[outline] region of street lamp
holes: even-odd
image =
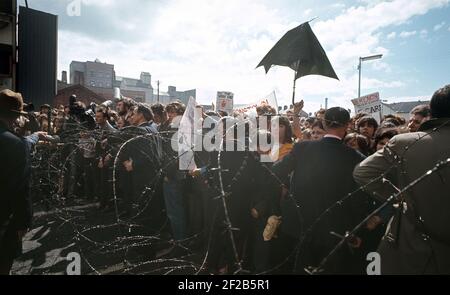
[[[362,97],[361,96],[361,76],[362,62],[367,61],[381,59],[383,55],[381,54],[377,54],[379,55],[374,55],[370,56],[362,57],[359,58],[359,64],[358,68],[359,72],[359,81],[358,94],[358,98]]]

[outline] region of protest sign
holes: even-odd
[[[380,99],[380,96],[378,92],[369,95],[358,98],[352,100],[353,105],[355,106],[355,110],[356,114],[363,112],[370,114],[373,117],[380,123],[382,116],[383,107],[382,102]]]
[[[217,95],[217,102],[216,100],[217,111],[223,111],[229,113],[227,114],[231,114],[233,110],[234,102],[234,94],[230,92],[218,92]]]
[[[259,106],[266,104],[272,106],[278,113],[278,103],[275,91],[263,98],[250,104],[240,108],[235,109],[234,111],[240,113],[252,114],[256,114],[256,108]]]

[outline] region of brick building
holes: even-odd
[[[100,95],[96,93],[84,86],[80,85],[72,85],[59,90],[54,100],[54,106],[58,106],[61,105],[65,106],[69,104],[69,100],[70,96],[74,94],[77,96],[77,100],[82,102],[86,105],[88,105],[92,102],[99,104],[103,103],[106,99]]]

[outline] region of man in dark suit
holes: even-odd
[[[157,134],[157,127],[153,120],[153,114],[150,107],[143,104],[139,104],[133,108],[130,118],[132,126],[126,131],[133,134],[134,139],[125,146],[120,156],[120,160],[123,166],[130,177],[131,185],[126,193],[127,195],[127,208],[129,212],[140,203],[141,210],[148,199],[143,197],[149,194],[144,194],[147,188],[152,187],[157,180],[160,167],[160,160],[162,156],[161,144],[159,138],[154,134]]]
[[[282,221],[281,232],[291,238],[292,242],[297,244],[300,239],[304,238],[307,231],[324,211],[357,189],[352,174],[354,167],[364,159],[363,155],[343,144],[342,140],[345,136],[350,119],[349,112],[342,108],[333,108],[326,111],[324,123],[326,134],[322,140],[318,141],[303,142],[295,145],[293,151],[281,161],[274,166],[274,171],[284,180],[289,173],[293,172],[290,197],[282,205]],[[362,198],[354,197],[331,211],[316,224],[312,232],[306,236],[305,242],[299,250],[296,271],[302,273],[304,269],[310,266],[317,267],[339,241],[337,237],[329,233],[334,232],[342,236],[364,218],[365,204]],[[355,272],[353,258],[349,253],[349,249],[344,247],[325,267],[325,273],[350,273]]]
[[[10,272],[14,259],[21,254],[22,246],[22,238],[24,234],[30,226],[32,215],[30,195],[30,173],[29,152],[25,140],[14,134],[11,130],[14,123],[21,114],[25,114],[23,111],[23,100],[21,95],[8,90],[4,90],[0,92],[0,202],[0,275],[6,275]]]

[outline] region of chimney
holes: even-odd
[[[62,71],[62,82],[67,84],[67,71]]]

